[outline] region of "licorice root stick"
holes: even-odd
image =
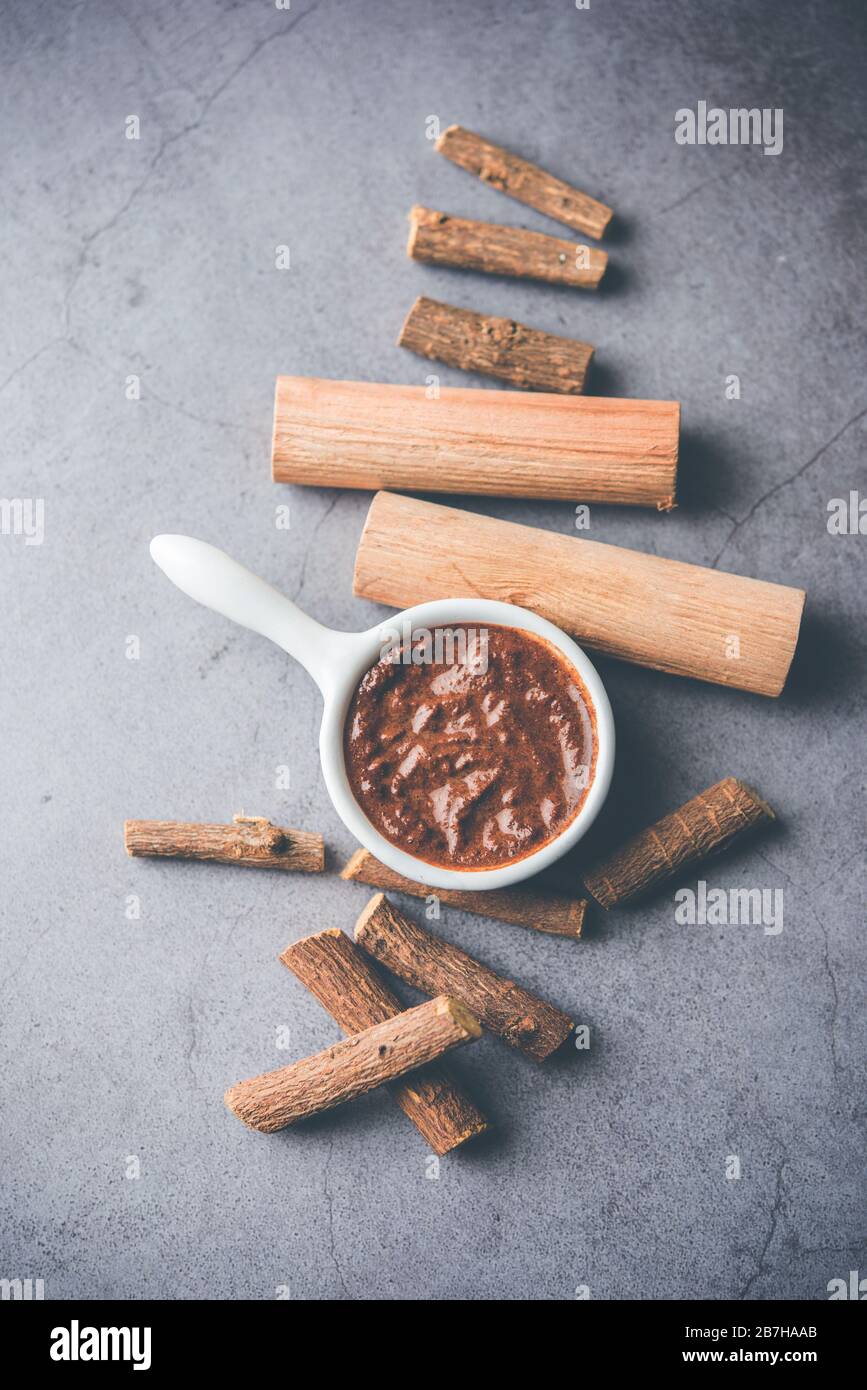
[[[360,489],[390,488],[417,491],[560,499],[578,502],[644,506],[667,510],[675,505],[679,442],[679,406],[678,402],[444,387],[433,398],[420,386],[281,376],[276,381],[271,473],[275,482]]]
[[[584,871],[583,880],[589,892],[606,909],[637,899],[671,878],[682,868],[723,851],[734,841],[760,825],[775,820],[774,812],[747,783],[731,777],[717,783],[672,813],[634,836],[613,853]]]
[[[446,990],[462,1000],[486,1027],[535,1060],[542,1061],[560,1047],[575,1026],[563,1012],[511,981],[500,976],[462,950],[438,938],[404,916],[380,894],[374,896],[355,924],[355,940],[371,955],[404,981],[430,995]]]
[[[532,163],[458,125],[451,125],[439,136],[435,147],[437,151],[490,186],[547,215],[595,238],[602,237],[612,216],[610,208]]]
[[[357,552],[353,592],[400,609],[434,599],[476,597],[511,602],[537,611],[592,650],[667,672],[771,696],[781,693],[794,655],[805,598],[803,590],[741,576],[382,491],[373,499]]]
[[[339,929],[333,928],[306,937],[288,946],[279,958],[321,1004],[347,1034],[354,1034],[399,1014],[404,1006],[381,979],[365,953]],[[393,1098],[439,1157],[489,1128],[485,1117],[453,1081],[442,1063],[431,1063],[389,1086]]]
[[[402,327],[397,344],[426,358],[439,361],[456,368],[483,373],[524,389],[563,394],[582,394],[594,349],[589,344],[529,327],[514,320],[480,313],[421,296],[414,303]]]
[[[225,1093],[225,1102],[229,1109],[250,1128],[267,1134],[353,1099],[370,1090],[436,1060],[448,1051],[481,1036],[479,1023],[461,1002],[454,998],[440,996],[348,1038],[326,1050],[279,1069],[239,1083]]]
[[[607,253],[584,245],[516,227],[455,217],[443,212],[415,205],[409,214],[410,228],[407,253],[414,260],[511,277],[535,279],[585,289],[597,289],[607,267]]]
[[[354,853],[341,872],[342,879],[362,883],[382,890],[405,893],[414,897],[426,898],[433,894],[443,903],[469,912],[554,935],[580,939],[587,905],[585,900],[577,897],[569,898],[544,891],[532,884],[525,888],[513,887],[500,890],[476,891],[436,889],[408,879],[385,866],[368,851],[362,848]]]
[[[147,820],[127,820],[124,825],[125,848],[130,857],[169,857],[206,860],[249,867],[272,868],[305,872],[321,872],[324,868],[324,839],[319,833],[274,826],[267,818],[236,815],[231,825]]]

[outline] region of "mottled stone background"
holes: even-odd
[[[858,3],[643,3],[639,0],[447,3],[229,0],[3,4],[0,29],[3,146],[0,365],[3,496],[45,499],[44,544],[0,535],[2,650],[2,1254],[0,1276],[44,1278],[47,1297],[318,1299],[571,1299],[583,1283],[595,1298],[825,1298],[828,1280],[867,1267],[862,1180],[864,921],[864,537],[828,534],[828,499],[864,491],[865,11]],[[595,915],[582,945],[446,911],[440,930],[591,1025],[592,1047],[540,1070],[490,1037],[458,1057],[455,1068],[496,1121],[496,1135],[428,1175],[424,1142],[383,1094],[273,1139],[247,1133],[221,1104],[227,1084],[334,1042],[336,1027],[275,958],[287,941],[322,927],[349,928],[367,897],[335,873],[352,846],[326,797],[317,766],[318,693],[279,650],[184,600],[149,562],[147,540],[160,529],[185,531],[221,544],[335,626],[368,626],[383,610],[352,598],[350,574],[369,496],[274,487],[268,461],[273,380],[278,371],[418,383],[433,368],[393,345],[405,311],[421,291],[592,341],[599,350],[593,391],[683,401],[682,507],[669,517],[594,507],[591,537],[808,588],[808,614],[791,689],[776,702],[600,661],[619,723],[619,769],[599,844],[666,811],[727,773],[752,779],[781,814],[773,834],[701,871],[711,886],[784,888],[785,928],[677,926],[671,891],[636,910]],[[428,116],[477,128],[601,196],[617,209],[610,282],[597,296],[417,266],[403,252],[411,203],[556,232],[557,228],[439,159],[424,133]],[[325,832],[330,873],[318,879],[126,859],[120,829],[126,816],[221,820],[240,809]],[[784,152],[676,145],[674,112],[697,103],[784,108]],[[572,505],[483,501],[478,510],[570,533]],[[275,527],[276,504],[290,501],[292,529]],[[740,1157],[742,1179],[725,1180],[726,1156]],[[291,247],[291,269],[275,269],[277,246]],[[275,787],[278,766],[291,767],[291,791]],[[127,116],[140,117],[140,140],[124,138]],[[742,398],[725,399],[725,377],[735,373]]]

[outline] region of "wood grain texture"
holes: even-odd
[[[669,815],[632,837],[615,851],[586,870],[583,877],[588,890],[605,909],[637,899],[673,877],[681,869],[725,850],[737,839],[775,818],[772,810],[750,786],[731,776],[717,783]]]
[[[276,383],[272,467],[274,481],[343,488],[384,488],[500,496],[531,497],[646,506],[666,510],[675,505],[680,406],[675,402],[569,396],[482,389],[443,388],[431,399],[423,387],[280,376]]]
[[[339,929],[333,928],[307,937],[288,946],[279,958],[318,1000],[345,1033],[352,1035],[401,1013],[404,1006],[384,982],[364,952]],[[489,1128],[487,1120],[449,1075],[442,1063],[433,1063],[388,1086],[394,1099],[437,1155],[442,1156]]]
[[[225,1093],[224,1101],[230,1110],[250,1128],[268,1134],[351,1100],[368,1091],[436,1060],[449,1050],[480,1037],[479,1023],[461,1002],[453,998],[440,996],[354,1035],[324,1051],[281,1068],[238,1083]]]
[[[321,872],[324,868],[324,839],[319,833],[274,826],[266,818],[235,815],[232,825],[189,823],[149,820],[129,820],[124,823],[125,850],[132,857],[169,857],[206,860],[249,867],[268,868],[306,872]]]
[[[439,136],[435,147],[437,151],[487,184],[548,216],[597,239],[602,237],[612,217],[612,209],[532,163],[458,125],[451,125]]]
[[[486,1027],[533,1059],[541,1062],[558,1049],[574,1029],[574,1024],[563,1012],[509,980],[501,977],[467,953],[437,937],[404,916],[380,893],[371,900],[355,925],[355,938],[362,948],[404,981],[427,994],[437,994],[447,990],[462,1001]]]
[[[479,313],[421,296],[415,301],[401,329],[397,344],[422,356],[464,370],[475,371],[504,380],[523,389],[563,394],[582,394],[594,349],[588,344],[532,328],[513,320]]]
[[[515,227],[455,217],[440,211],[415,205],[409,213],[410,230],[406,253],[414,260],[504,276],[531,279],[586,289],[596,289],[604,276],[608,260],[607,253],[578,243]]]
[[[805,595],[801,590],[504,521],[390,493],[379,493],[373,500],[358,548],[353,592],[401,608],[429,600],[458,597],[481,597],[515,603],[539,612],[589,648],[617,658],[671,673],[771,696],[781,692],[795,651]]]
[[[341,872],[341,877],[386,891],[400,892],[420,898],[435,896],[443,903],[469,912],[554,935],[580,939],[582,931],[587,902],[580,898],[565,898],[533,887],[483,891],[436,889],[408,879],[385,866],[366,849],[361,848],[354,853]]]

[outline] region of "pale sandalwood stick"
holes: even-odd
[[[607,253],[584,245],[515,227],[455,217],[437,210],[414,205],[409,215],[410,227],[407,254],[414,260],[511,277],[535,279],[557,284],[588,289],[597,289],[607,267]]]
[[[418,298],[407,316],[398,339],[398,344],[426,358],[441,361],[452,367],[484,373],[525,389],[564,394],[582,394],[594,348],[586,343],[534,329],[513,320],[479,313],[422,296]]]
[[[610,208],[532,163],[458,125],[450,125],[436,141],[436,150],[489,185],[548,216],[597,239],[603,235],[613,214]]]
[[[805,596],[802,590],[769,583],[387,493],[374,497],[357,553],[353,592],[401,608],[437,598],[476,597],[508,601],[537,611],[593,650],[667,672],[773,696],[781,692],[794,654]]]
[[[332,928],[292,943],[279,958],[306,987],[347,1034],[354,1034],[399,1014],[404,1007],[382,980],[366,955],[340,929]],[[451,1078],[443,1064],[434,1062],[389,1086],[392,1096],[438,1156],[446,1153],[488,1129],[488,1121]]]
[[[428,398],[424,387],[279,376],[276,382],[272,470],[274,481],[343,488],[390,488],[638,505],[667,510],[675,505],[679,426],[679,403],[464,388],[442,388],[436,398]]]
[[[583,875],[585,886],[605,909],[634,900],[671,878],[682,868],[725,850],[734,840],[775,818],[773,810],[747,784],[734,777],[719,782],[672,813],[631,838],[610,855],[590,867]]]
[[[525,889],[514,887],[501,890],[475,891],[436,889],[405,878],[384,865],[365,849],[361,848],[354,853],[341,872],[342,879],[358,882],[384,890],[399,892],[422,898],[434,895],[443,903],[473,913],[555,935],[580,939],[587,903],[582,898],[566,898],[531,886]]]
[[[147,820],[127,820],[124,825],[125,849],[131,857],[173,857],[215,861],[243,866],[320,873],[324,867],[324,840],[318,833],[275,826],[265,818],[235,815],[232,825],[188,823]]]
[[[298,1121],[341,1104],[431,1062],[453,1048],[478,1038],[482,1030],[473,1016],[458,999],[440,996],[350,1037],[324,1051],[274,1071],[238,1083],[225,1093],[225,1103],[248,1127],[268,1134]]]
[[[561,1046],[575,1026],[561,1011],[511,981],[500,976],[462,950],[443,941],[404,916],[380,894],[374,896],[354,927],[356,940],[370,954],[400,978],[429,995],[448,990],[465,1003],[486,1027],[535,1060],[542,1061]]]

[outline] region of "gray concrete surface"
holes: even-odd
[[[867,1268],[863,1199],[864,537],[827,532],[828,502],[865,482],[863,8],[856,4],[591,2],[320,4],[175,0],[37,6],[3,3],[0,384],[3,496],[44,500],[44,543],[0,535],[2,651],[2,1277],[44,1278],[46,1297],[569,1300],[585,1285],[593,1299],[826,1299],[828,1280]],[[669,517],[593,508],[592,537],[808,588],[808,617],[791,689],[776,703],[602,661],[621,735],[616,789],[598,843],[657,816],[729,772],[751,779],[781,812],[775,832],[682,882],[784,889],[784,928],[678,926],[671,891],[636,910],[594,915],[585,943],[576,945],[448,911],[440,930],[589,1023],[593,1045],[540,1071],[490,1038],[458,1058],[456,1069],[497,1123],[492,1139],[443,1163],[434,1179],[422,1139],[382,1094],[275,1139],[248,1134],[221,1105],[227,1084],[335,1041],[335,1027],[275,959],[286,942],[321,927],[350,927],[366,896],[335,873],[352,846],[327,799],[317,768],[318,697],[306,676],[268,644],[202,611],[172,589],[147,558],[150,535],[175,528],[221,543],[332,625],[366,626],[383,611],[351,597],[351,567],[369,496],[273,487],[268,464],[272,385],[278,371],[420,383],[432,367],[393,346],[404,313],[420,291],[588,339],[598,346],[597,392],[681,399],[684,405],[683,506]],[[419,267],[403,255],[411,202],[554,232],[558,229],[436,157],[425,131],[429,115],[478,128],[607,199],[618,211],[610,284],[598,296]],[[227,820],[238,809],[325,832],[331,872],[318,879],[125,859],[120,828],[126,816]],[[674,112],[697,103],[784,109],[784,150],[677,145]],[[489,501],[478,510],[570,533],[572,505]],[[291,530],[275,526],[276,505],[290,502]],[[740,377],[741,399],[725,399],[728,375]],[[290,269],[274,268],[279,245],[290,247]]]

